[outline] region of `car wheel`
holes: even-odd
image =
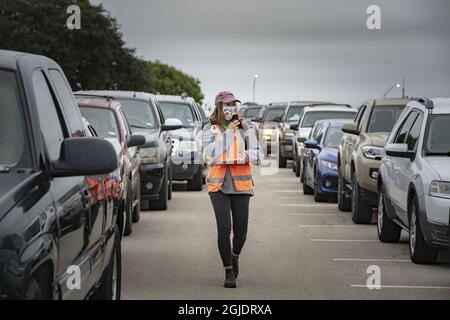
[[[388,217],[386,209],[386,203],[385,194],[382,186],[379,191],[379,196],[377,212],[377,229],[378,237],[381,242],[398,242],[400,238],[401,234],[401,228],[393,221]]]
[[[360,194],[360,189],[358,184],[356,180],[356,174],[353,174],[352,179],[352,204],[351,208],[352,212],[352,219],[355,224],[369,224],[372,219],[372,207],[364,201]]]
[[[410,255],[411,259],[414,263],[421,264],[431,264],[435,263],[438,255],[438,249],[430,247],[426,243],[423,235],[422,228],[418,213],[418,209],[417,200],[414,196],[409,207],[409,239]]]
[[[136,223],[140,220],[141,202],[140,184],[140,180],[139,183],[137,185],[136,196],[136,200],[138,200],[137,204],[134,207],[133,212],[133,216],[132,220],[135,224]]]
[[[169,189],[168,176],[168,170],[165,170],[164,178],[163,179],[160,192],[159,191],[159,196],[158,200],[153,201],[149,201],[149,208],[153,210],[167,210],[168,204],[168,193]]]
[[[307,178],[306,180],[305,172],[304,171],[302,175],[303,177],[303,194],[307,195],[311,195],[315,193],[314,192],[313,188],[309,187],[306,182]]]
[[[172,199],[173,183],[173,176],[172,167],[170,166],[169,180],[168,193],[168,200],[171,200]]]
[[[187,189],[190,191],[201,191],[203,187],[202,181],[203,179],[203,174],[201,166],[200,168],[196,174],[195,174],[191,180],[188,180]]]
[[[318,183],[317,174],[315,174],[314,177],[314,200],[317,202],[325,202],[329,200],[327,195],[321,194],[318,189]]]
[[[282,156],[281,151],[281,149],[279,149],[278,152],[278,164],[279,168],[286,168],[287,164],[287,160],[286,158]]]
[[[339,169],[338,176],[337,197],[338,207],[340,211],[342,211],[346,212],[351,211],[351,199],[347,198],[346,194],[347,192],[346,183]]]
[[[133,220],[132,222],[133,210],[133,201],[131,183],[132,182],[128,181],[127,193],[125,205],[125,228],[124,235],[127,236],[131,234],[132,232],[132,228]]]
[[[118,229],[116,230],[114,247],[108,265],[105,270],[99,287],[91,297],[92,300],[120,300],[121,292],[121,266],[122,268],[121,259],[121,246],[120,235]]]
[[[296,177],[300,177],[300,164],[299,160],[295,160],[295,175]]]

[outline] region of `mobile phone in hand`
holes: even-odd
[[[232,117],[231,121],[233,121],[238,120],[239,122],[238,128],[242,128],[241,129],[243,128],[242,123],[239,118],[238,114],[234,114]]]

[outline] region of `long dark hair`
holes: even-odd
[[[225,116],[223,112],[223,107],[222,103],[217,103],[214,110],[210,117],[209,116],[208,122],[213,125],[217,125],[222,126],[225,122]]]

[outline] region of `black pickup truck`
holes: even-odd
[[[0,50],[0,299],[83,299],[87,298],[120,299],[121,235],[116,224],[121,199],[114,199],[120,194],[115,192],[110,178],[118,165],[114,147],[107,140],[88,136],[74,97],[63,71],[55,62],[45,57],[23,53]]]

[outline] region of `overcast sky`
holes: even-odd
[[[91,0],[95,4],[101,3],[119,21],[127,46],[136,48],[138,55],[144,58],[170,64],[200,79],[206,101],[212,102],[216,93],[222,90],[231,90],[243,101],[252,101],[252,83],[255,72],[259,75],[256,86],[256,101],[263,103],[301,99],[328,100],[356,105],[367,99],[379,97],[392,85],[406,78],[406,94],[417,96],[450,96],[450,0],[399,0],[393,1],[367,0],[221,0]],[[381,7],[381,30],[368,30],[366,26],[367,15],[366,10],[372,3]],[[402,90],[394,89],[390,96],[399,96]]]

